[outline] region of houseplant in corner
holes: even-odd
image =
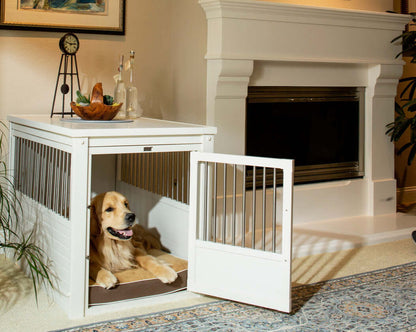
[[[5,136],[4,133],[6,126],[0,122],[1,129],[0,130],[0,248],[6,256],[23,269],[27,271],[32,282],[36,300],[37,301],[39,287],[45,284],[52,286],[52,273],[46,257],[42,249],[34,243],[34,229],[28,232],[23,229],[19,222],[22,215],[22,207],[18,198],[16,190],[3,155],[4,141]],[[2,290],[0,285],[0,301],[7,303],[10,301],[10,295],[6,290]]]
[[[388,124],[386,134],[390,136],[392,142],[396,143],[396,154],[399,155],[408,150],[407,163],[409,167],[413,162],[416,155],[416,100],[415,96],[416,90],[416,76],[409,76],[399,80],[402,90],[396,99],[395,108],[395,117],[394,121]],[[402,51],[396,57],[402,56],[410,58],[408,65],[416,64],[416,31],[411,31],[412,24],[409,24],[408,29],[401,35],[392,40],[392,43],[401,39],[402,43]],[[404,204],[400,198],[398,200],[398,209],[406,211],[416,204]],[[415,22],[415,18],[413,18],[412,22]]]

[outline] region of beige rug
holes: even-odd
[[[60,307],[50,301],[44,292],[40,292],[37,306],[32,292],[27,294],[27,285],[31,283],[11,266],[0,259],[0,273],[7,273],[5,278],[0,277],[0,285],[6,288],[0,288],[0,318],[2,331],[23,331],[40,332],[87,324],[100,321],[145,314],[189,306],[212,301],[213,299],[206,297],[199,297],[189,301],[180,301],[162,306],[158,305],[150,306],[143,310],[132,309],[103,315],[99,315],[78,320],[70,320]],[[359,273],[375,270],[416,261],[416,246],[410,239],[336,252],[293,259],[293,280],[295,285],[312,283]],[[2,294],[9,294],[6,298]]]

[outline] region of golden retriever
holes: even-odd
[[[138,228],[142,233],[134,236],[133,227],[135,223],[136,216],[129,208],[129,204],[126,198],[118,192],[113,191],[100,194],[94,197],[90,205],[90,277],[99,285],[107,289],[114,287],[117,283],[117,279],[113,273],[139,266],[150,272],[164,283],[172,283],[177,277],[177,273],[171,267],[152,256],[147,254],[146,247],[152,246],[153,241],[157,244],[152,247],[157,246],[158,239],[154,238],[151,234],[145,233],[143,228]],[[136,242],[142,239],[147,239],[145,244]]]

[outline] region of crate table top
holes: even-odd
[[[215,135],[217,131],[215,127],[163,120],[142,117],[129,122],[107,121],[90,121],[82,120],[76,117],[63,119],[59,117],[50,118],[49,115],[8,115],[9,122],[16,124],[70,137],[105,137],[152,136],[200,135]]]

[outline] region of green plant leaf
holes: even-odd
[[[405,144],[397,151],[397,155],[401,155],[403,152],[411,146],[412,146],[412,143],[409,142]]]
[[[408,165],[411,165],[413,161],[416,154],[416,145],[413,145],[413,146],[410,152],[409,151],[408,162],[407,160]]]
[[[395,106],[395,112],[400,115],[403,116],[405,116],[405,114],[403,109],[396,101]]]
[[[53,275],[47,258],[44,252],[35,242],[33,229],[27,237],[21,226],[21,222],[23,214],[23,208],[18,198],[13,177],[9,174],[7,166],[3,159],[1,158],[5,139],[5,136],[2,129],[0,129],[0,249],[8,249],[8,252],[13,253],[12,257],[8,254],[9,258],[13,258],[15,262],[19,262],[28,267],[28,272],[33,284],[36,302],[38,299],[38,290],[41,285],[47,284],[53,287]]]

